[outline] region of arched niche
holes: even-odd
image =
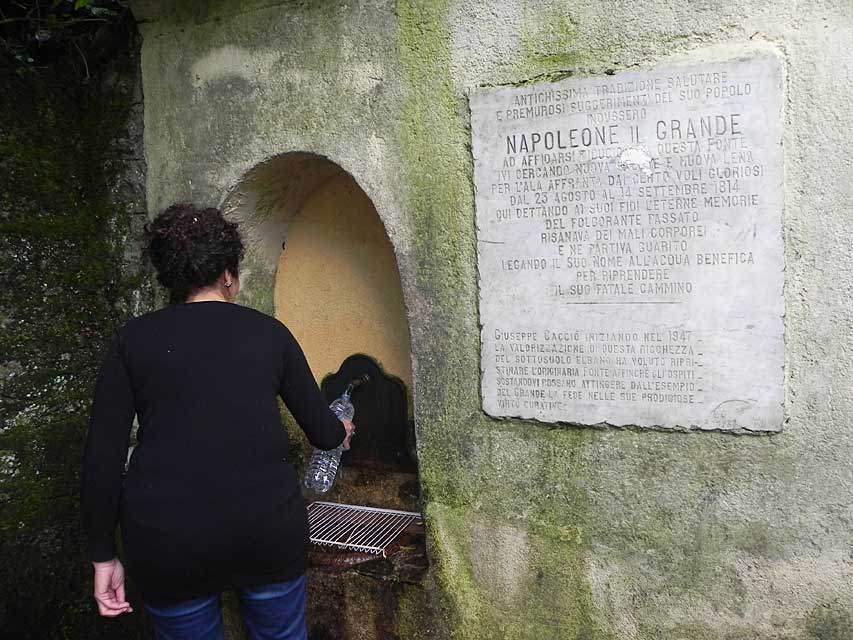
[[[247,172],[222,203],[226,215],[239,221],[247,242],[247,254],[241,277],[241,302],[276,316],[290,328],[303,347],[317,382],[337,370],[348,356],[358,353],[369,355],[389,374],[401,379],[411,394],[412,376],[409,332],[400,278],[393,247],[372,201],[349,173],[326,157],[302,152],[279,155],[262,163]]]
[[[309,499],[413,511],[420,509],[412,399],[411,342],[396,254],[375,205],[350,173],[328,158],[308,153],[290,153],[271,158],[248,171],[221,203],[224,214],[240,223],[248,251],[240,272],[241,290],[238,302],[276,316],[289,327],[303,347],[315,378],[330,396],[337,395],[352,377],[368,365],[374,383],[369,389],[362,387],[354,396],[359,443],[343,457],[343,466],[331,491],[321,496],[306,494]],[[314,570],[317,566],[341,569],[363,560],[356,554],[336,554],[316,549],[310,554],[309,617],[314,620],[334,619],[341,613],[330,597],[348,583],[325,570]],[[427,566],[422,536],[406,538],[406,551],[400,563],[411,581],[412,566]],[[303,455],[303,464],[294,459],[301,473],[310,447],[291,422],[288,427]],[[382,565],[393,574],[397,561]],[[385,595],[368,596],[386,601]],[[380,585],[395,584],[382,579]]]

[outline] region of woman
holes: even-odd
[[[160,640],[223,638],[219,593],[225,589],[236,588],[250,638],[305,639],[305,577],[308,537],[307,515],[296,474],[290,461],[288,436],[282,426],[276,396],[280,396],[313,445],[324,450],[348,444],[355,426],[338,421],[321,395],[298,343],[284,325],[268,316],[233,303],[239,289],[238,268],[244,249],[236,224],[226,221],[218,210],[183,204],[171,206],[145,228],[145,250],[156,270],[158,281],[169,290],[171,306],[132,320],[116,333],[103,364],[96,389],[86,449],[81,503],[89,553],[95,569],[95,596],[101,616],[114,616],[133,610],[124,595],[124,569],[116,556],[114,533],[119,520],[129,573],[138,584]],[[139,420],[138,440],[122,487],[130,429],[135,414]]]

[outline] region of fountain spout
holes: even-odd
[[[345,392],[347,396],[351,396],[353,391],[360,386],[369,382],[370,378],[368,374],[364,374],[364,375],[354,378],[348,385]]]

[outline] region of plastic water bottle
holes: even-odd
[[[334,449],[327,451],[315,448],[311,457],[304,479],[305,487],[317,493],[327,493],[333,485],[340,462],[343,450],[343,444]],[[349,397],[352,390],[352,384],[344,393],[330,404],[330,408],[340,421],[353,420],[355,409]]]

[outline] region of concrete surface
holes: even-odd
[[[133,4],[144,36],[143,55],[148,201],[151,214],[178,199],[219,205],[231,194],[253,237],[245,301],[272,312],[276,253],[264,249],[267,204],[240,197],[241,179],[254,168],[282,162],[282,174],[271,176],[269,198],[300,194],[295,152],[321,155],[352,175],[376,207],[396,254],[410,329],[420,475],[432,565],[430,593],[441,609],[445,635],[457,638],[565,638],[637,640],[839,640],[853,637],[853,572],[850,489],[853,482],[853,394],[850,386],[853,262],[848,212],[853,194],[853,164],[848,146],[853,122],[853,6],[846,0],[625,1],[519,2],[514,0],[311,2],[179,2],[140,0]],[[699,56],[710,47],[768,42],[781,52],[787,74],[784,115],[785,363],[785,431],[767,436],[577,428],[489,418],[481,411],[473,175],[468,95],[477,88],[641,68]]]

